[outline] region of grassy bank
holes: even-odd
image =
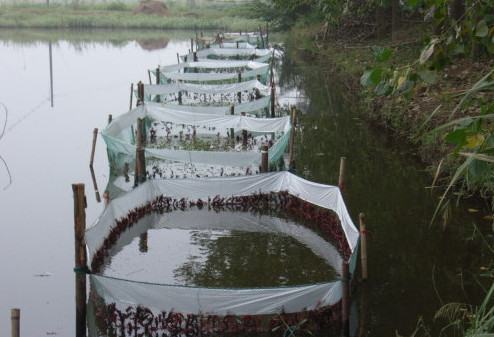
[[[238,31],[256,30],[265,24],[254,18],[249,18],[245,13],[245,8],[235,6],[186,8],[179,6],[168,6],[169,14],[165,16],[140,14],[134,14],[133,10],[137,7],[137,3],[121,3],[117,2],[86,5],[78,5],[74,4],[66,5],[55,3],[49,5],[29,3],[17,4],[0,4],[0,28],[71,28],[99,28],[122,29],[159,29],[163,30],[174,29],[198,29],[202,30],[215,29]]]
[[[346,94],[352,102],[358,102],[357,107],[361,112],[362,116],[376,125],[386,129],[388,133],[399,141],[409,143],[417,149],[424,166],[430,173],[432,182],[440,166],[440,170],[436,184],[442,186],[448,186],[462,159],[457,156],[451,156],[453,144],[446,142],[444,136],[448,130],[432,135],[431,131],[455,119],[479,114],[482,105],[489,105],[490,95],[484,95],[457,109],[462,97],[456,94],[466,92],[494,68],[494,60],[488,56],[474,60],[468,57],[454,58],[447,62],[438,74],[433,84],[418,80],[410,93],[405,94],[377,95],[374,88],[365,87],[361,84],[362,76],[366,69],[378,66],[384,69],[406,69],[418,61],[425,46],[424,37],[430,34],[430,28],[422,23],[409,30],[408,34],[394,41],[390,39],[358,39],[359,31],[342,28],[329,32],[325,40],[320,26],[308,27],[299,27],[293,30],[291,38],[295,41],[305,41],[297,44],[299,53],[306,59],[313,58],[329,76],[338,77],[347,89]],[[459,185],[464,184],[462,188],[463,192],[485,195],[492,195],[493,183],[489,177],[481,177],[477,180],[459,181]],[[376,61],[375,56],[376,47],[390,50],[392,54],[391,58],[381,61]]]

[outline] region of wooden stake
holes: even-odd
[[[193,38],[190,39],[191,43],[191,52],[195,51],[194,50],[194,42]]]
[[[339,178],[338,185],[342,191],[345,188],[346,184],[345,176],[346,164],[346,157],[341,157],[340,160],[340,165]]]
[[[275,89],[274,84],[275,83],[271,82],[271,117],[274,118],[275,116]]]
[[[75,275],[75,280],[76,320],[76,337],[86,337],[86,273],[77,272],[84,268],[87,268],[87,257],[85,240],[86,220],[86,216],[85,209],[87,206],[84,188],[85,184],[72,184],[74,203],[74,213],[75,265],[76,274]]]
[[[100,203],[101,201],[100,193],[99,192],[95,175],[94,170],[92,165],[90,165],[90,170],[93,183],[93,185],[97,202]]]
[[[294,153],[294,143],[296,127],[296,107],[294,106],[292,107],[291,116],[292,126],[290,140],[289,151],[289,170],[293,170],[295,168]]]
[[[365,214],[360,212],[359,217],[360,237],[361,243],[360,241],[361,257],[361,264],[362,280],[367,280],[368,275],[367,256],[367,242],[365,218]]]
[[[12,308],[14,309],[11,309],[11,337],[20,337],[20,309],[16,308]]]
[[[177,63],[180,63],[180,57],[178,51],[177,54]]]
[[[144,86],[142,82],[140,81],[139,80],[137,87],[138,87],[137,92],[138,90],[138,99],[136,105],[138,106],[143,104],[144,102]]]
[[[97,138],[98,132],[98,128],[95,128],[93,131],[93,136],[92,147],[90,159],[90,167],[92,167],[93,166],[95,150]]]
[[[136,158],[137,176],[137,180],[138,184],[140,184],[146,181],[146,173],[145,154],[145,150],[143,147],[139,147],[136,151]]]
[[[350,281],[349,264],[346,260],[342,264],[342,322],[342,336],[349,337],[349,319],[350,297],[350,288],[349,283]]]
[[[159,65],[156,69],[156,83],[157,85],[161,84],[161,77],[160,68]]]
[[[112,114],[109,114],[108,119],[108,123],[109,125],[112,121]]]
[[[132,108],[133,100],[134,93],[132,92],[134,91],[133,87],[134,87],[133,83],[131,83],[130,92],[130,101],[129,110],[133,109]]]
[[[230,107],[230,114],[233,115],[234,115],[235,111],[235,106],[232,104]],[[234,128],[230,128],[230,135],[231,139],[234,139]]]
[[[268,149],[268,145],[262,145],[261,148],[261,156],[262,154],[261,163],[261,173],[267,173],[269,170],[269,156],[268,158],[269,153]]]
[[[149,69],[148,68],[148,72],[149,84],[152,85],[151,73]]]
[[[239,70],[238,75],[238,82],[240,83],[242,80],[241,72]],[[241,97],[242,93],[240,92],[237,93],[238,97],[238,103],[241,103],[241,99],[242,101]]]

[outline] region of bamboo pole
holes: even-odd
[[[271,117],[274,118],[275,116],[275,89],[274,84],[275,83],[271,82]]]
[[[75,285],[76,315],[76,337],[86,337],[86,274],[77,271],[87,267],[87,257],[85,240],[86,218],[85,208],[87,207],[84,189],[84,184],[80,183],[78,184],[72,184],[74,203],[74,225],[75,259]]]
[[[268,145],[262,145],[261,148],[261,173],[267,173],[269,169],[269,156],[268,158],[269,153],[268,149]]]
[[[240,83],[242,80],[242,76],[240,70],[238,73],[238,82]],[[242,93],[240,92],[237,93],[238,97],[238,101],[240,104],[242,99],[241,98]]]
[[[230,107],[230,114],[233,115],[234,115],[235,111],[235,106],[232,104]],[[234,128],[230,128],[230,135],[231,139],[234,139]]]
[[[20,309],[18,308],[12,308],[11,311],[11,337],[20,337]]]
[[[138,99],[136,105],[138,106],[143,104],[144,102],[144,86],[142,82],[140,80],[137,85],[138,89],[137,88],[138,94]]]
[[[361,257],[361,264],[362,280],[367,280],[368,275],[367,256],[367,236],[365,220],[365,214],[360,212],[359,217],[360,237],[361,243],[360,241]]]
[[[295,168],[294,153],[294,143],[296,127],[296,108],[294,105],[292,108],[291,116],[292,126],[290,140],[289,151],[289,170],[293,170]]]
[[[159,65],[156,69],[156,83],[157,85],[161,84],[161,75],[160,68]]]
[[[340,159],[340,163],[339,176],[338,185],[342,191],[345,188],[346,184],[345,172],[346,170],[346,157],[341,157]]]
[[[145,150],[143,147],[139,147],[136,151],[136,160],[137,174],[137,178],[138,184],[140,184],[146,181],[146,173],[145,154]]]
[[[93,131],[93,136],[92,147],[90,159],[90,167],[94,167],[93,166],[95,151],[96,144],[98,132],[98,128],[95,128]]]
[[[345,337],[349,337],[349,318],[350,296],[350,289],[349,285],[350,277],[349,268],[349,264],[346,260],[342,264],[342,322],[342,335]]]
[[[101,201],[101,199],[95,175],[93,166],[91,164],[90,169],[91,174],[94,190],[95,192],[95,196],[98,203],[102,202]]]
[[[133,83],[131,83],[130,92],[130,101],[129,110],[133,109],[132,108],[133,100],[133,94],[134,96],[133,91],[134,91],[133,87],[134,87]]]

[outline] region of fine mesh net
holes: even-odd
[[[236,102],[250,102],[262,97],[271,95],[271,88],[256,80],[249,81],[231,84],[205,84],[185,83],[181,82],[156,85],[143,85],[144,91],[144,101],[174,102],[181,104],[213,105],[230,105]],[[138,96],[138,90],[134,93]]]
[[[170,175],[177,175],[178,169],[171,165],[173,161],[182,167],[179,177],[189,176],[209,176],[232,175],[226,167],[235,167],[243,173],[254,173],[259,170],[262,158],[261,145],[268,145],[268,162],[274,164],[280,162],[288,144],[291,132],[291,123],[289,117],[269,118],[257,118],[235,115],[220,115],[204,114],[181,111],[146,104],[133,109],[113,120],[101,133],[106,144],[110,162],[114,170],[123,170],[126,162],[129,166],[127,171],[131,171],[136,151],[136,142],[137,118],[145,119],[143,134],[145,139],[145,151],[149,174],[156,178],[174,178]],[[206,173],[212,166],[213,172]],[[189,165],[184,168],[184,162]]]
[[[338,227],[341,231],[340,255],[341,247],[345,247],[347,257],[355,255],[358,238],[358,233],[349,216],[338,188],[307,181],[288,172],[280,172],[253,176],[202,179],[160,180],[149,181],[130,192],[112,201],[97,221],[86,233],[86,240],[92,261],[93,271],[97,270],[94,265],[103,254],[102,247],[108,246],[108,241],[126,221],[137,221],[141,213],[145,215],[158,205],[171,201],[163,199],[163,195],[173,195],[176,210],[152,220],[153,226],[185,226],[186,218],[176,214],[191,205],[190,200],[194,200],[194,206],[208,207],[238,205],[249,200],[240,196],[267,195],[265,200],[274,208],[274,199],[280,208],[287,196],[295,196],[299,199],[332,212],[337,216]],[[232,314],[270,314],[282,311],[293,312],[308,310],[337,303],[341,297],[341,280],[333,280],[322,284],[275,288],[249,289],[216,289],[170,285],[131,281],[92,274],[93,285],[100,296],[104,298],[106,303],[115,303],[123,307],[130,305],[143,306],[155,311],[166,310],[173,310],[185,313]],[[341,260],[330,244],[324,245],[316,235],[300,229],[293,224],[277,219],[266,218],[261,221],[248,221],[251,229],[280,231],[304,241],[317,255],[322,256],[339,271],[338,265]],[[196,223],[218,228],[222,223],[217,221],[221,213],[217,214],[192,211],[191,218],[203,217],[203,221],[190,221],[188,227]],[[293,207],[293,198],[284,206]],[[271,193],[287,193],[280,196]],[[302,210],[308,206],[299,205]],[[331,234],[336,234],[337,230],[333,229]]]
[[[264,63],[269,62],[273,55],[273,51],[268,49],[248,48],[237,48],[236,46],[233,48],[227,48],[223,46],[216,47],[212,47],[201,50],[194,53],[190,53],[181,57],[184,62],[189,61],[193,61],[195,57],[199,59],[229,60],[250,60],[256,62],[260,62]]]

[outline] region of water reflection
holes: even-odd
[[[104,275],[139,281],[155,283],[224,288],[274,287],[327,282],[337,278],[341,259],[333,246],[323,240],[315,233],[292,221],[280,219],[270,216],[238,211],[226,211],[218,212],[203,210],[177,211],[160,215],[148,215],[131,228],[122,234],[115,246],[110,251],[104,267]]]

